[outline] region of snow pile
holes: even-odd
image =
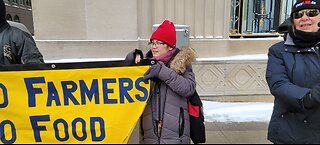
[[[204,111],[205,121],[208,122],[269,122],[270,120],[273,108],[273,103],[229,103],[219,102],[203,101]]]

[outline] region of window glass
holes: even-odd
[[[281,35],[276,32],[276,31],[280,24],[286,19],[290,16],[291,9],[296,0],[232,0],[231,4],[230,37],[243,37],[266,36],[277,36]]]
[[[12,21],[12,16],[9,14],[6,15],[6,20]]]
[[[18,15],[15,15],[14,18],[14,22],[19,22],[20,24],[20,19]]]

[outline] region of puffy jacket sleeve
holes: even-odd
[[[134,65],[135,63],[134,53],[135,51],[134,50],[130,52],[126,55],[125,61],[124,59],[125,65]]]
[[[125,65],[135,65],[135,59],[137,54],[139,54],[142,60],[144,57],[143,52],[141,50],[137,49],[134,50],[128,53],[124,61]]]
[[[22,64],[39,64],[44,63],[43,57],[36,45],[35,41],[34,40],[31,35],[28,34],[24,32],[20,32],[19,34],[20,34],[16,40],[15,38],[16,46],[19,50],[18,55],[20,56],[21,60],[20,60]],[[14,33],[13,35],[15,35]]]
[[[304,108],[301,101],[302,98],[311,91],[311,89],[298,86],[292,83],[289,78],[288,75],[287,69],[285,65],[284,59],[279,47],[274,46],[269,49],[268,58],[268,60],[266,76],[267,82],[272,95],[273,95],[278,99],[279,99],[289,107],[295,110]]]
[[[175,71],[165,66],[163,66],[159,74],[159,79],[160,79],[166,83],[171,89],[179,95],[182,96],[187,97],[192,96],[196,89],[195,75],[192,70],[192,66],[189,66],[184,74],[182,75],[177,74]]]

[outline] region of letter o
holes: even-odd
[[[2,143],[7,144],[13,144],[16,140],[16,130],[14,125],[11,121],[7,120],[6,120],[0,123],[0,136]],[[12,138],[10,140],[6,140],[5,136],[6,136],[4,131],[4,127],[5,125],[9,125],[11,126]]]
[[[68,126],[67,122],[66,121],[62,119],[59,119],[55,121],[54,124],[55,136],[57,140],[62,141],[67,141],[69,139]],[[59,123],[62,123],[64,127],[65,137],[63,138],[62,139],[59,135],[59,131],[58,126]]]
[[[2,84],[0,82],[0,89],[2,89],[3,93],[3,100],[4,100],[3,104],[0,104],[0,108],[4,108],[8,106],[8,95],[6,87]]]
[[[82,141],[86,140],[87,139],[86,124],[85,120],[84,120],[81,118],[76,118],[72,123],[72,131],[73,135],[77,140]],[[76,125],[79,121],[82,125],[81,132],[82,130],[83,136],[81,137],[80,138],[77,134],[77,130]]]

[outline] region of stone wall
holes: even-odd
[[[222,61],[203,61],[195,63],[193,66],[194,71],[196,75],[197,87],[198,92],[201,96],[205,97],[226,96],[270,96],[270,94],[267,83],[265,77],[267,60],[226,60]]]

